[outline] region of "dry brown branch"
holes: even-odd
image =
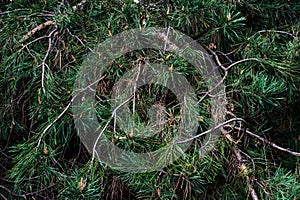
[[[21,43],[28,39],[38,31],[43,29],[47,27],[47,26],[54,25],[55,23],[55,21],[50,20],[46,22],[39,25],[33,29],[23,36],[21,40],[18,41]]]
[[[264,143],[271,146],[272,147],[281,151],[286,152],[292,155],[296,156],[300,156],[300,153],[299,152],[295,152],[290,150],[286,148],[281,147],[274,143],[269,141],[266,139],[260,136],[253,133],[246,129],[245,132],[246,133],[249,135],[258,139]],[[234,127],[234,129],[241,131],[245,131],[242,128]]]

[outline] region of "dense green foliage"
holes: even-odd
[[[242,1],[192,0],[135,1],[131,0],[117,1],[62,1],[46,0],[42,1],[14,0],[0,2],[0,176],[0,197],[4,199],[182,199],[250,199],[254,197],[248,191],[254,190],[259,199],[300,199],[300,163],[299,154],[292,155],[287,151],[300,152],[300,98],[300,2],[296,0],[284,1],[254,0]],[[220,71],[225,80],[228,112],[227,119],[242,118],[245,122],[233,122],[224,126],[223,133],[214,150],[204,157],[199,156],[202,138],[195,139],[193,143],[180,159],[157,172],[141,173],[134,174],[117,171],[102,163],[92,161],[92,157],[81,143],[75,128],[72,111],[70,107],[74,82],[82,62],[97,43],[125,30],[145,27],[171,27],[184,33],[196,40],[204,47],[220,67]],[[104,80],[100,80],[98,94],[103,99],[109,99],[113,84],[136,64],[142,62],[163,63],[177,70],[186,76],[199,96],[206,91],[205,83],[197,72],[188,62],[173,54],[147,49],[128,53],[116,60],[109,67]],[[173,114],[167,125],[176,126],[178,110],[174,96],[165,88],[154,85],[148,85],[137,92],[141,97],[138,101],[139,122],[146,121],[150,105],[160,101],[169,105],[167,112]],[[146,151],[158,149],[173,136],[166,130],[159,135],[143,139],[127,137],[126,133],[118,130],[113,136],[113,127],[110,123],[105,134],[119,146],[127,150]],[[211,119],[208,96],[199,105],[199,133],[207,130]],[[96,106],[97,115],[101,124],[109,123],[111,113],[109,100]],[[46,22],[50,23],[33,33],[34,28]],[[273,143],[284,148],[286,152],[274,147]]]

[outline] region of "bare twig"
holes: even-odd
[[[52,13],[46,13],[42,14],[38,13],[32,13],[34,14],[26,15],[22,15],[19,17],[24,18],[29,18],[34,16],[41,17],[53,17],[56,15],[54,13],[50,14]]]
[[[220,62],[218,55],[208,47],[205,45],[203,45],[209,52],[213,54],[219,67],[221,67],[225,72],[227,71],[234,66],[243,62],[251,61],[255,61],[259,62],[261,61],[257,58],[248,58],[241,60],[238,61],[233,63],[227,67],[223,67],[225,66]],[[226,55],[225,53],[224,55]]]
[[[82,45],[83,46],[90,50],[92,53],[95,53],[92,49],[86,46],[81,39],[77,36],[72,34],[70,30],[67,28],[66,29],[71,36],[76,38]]]
[[[170,27],[168,27],[167,36],[166,34],[162,32],[163,33],[158,33],[158,38],[163,41],[165,42],[164,45],[165,46],[163,51],[174,51],[176,52],[179,48],[176,44],[169,40],[169,35]]]
[[[25,48],[27,48],[27,46],[33,43],[45,38],[49,38],[51,36],[47,35],[49,36],[43,36],[33,40],[28,43],[24,45],[22,45],[22,49],[21,47],[20,51],[24,49]]]
[[[205,93],[198,102],[199,104],[206,96],[215,97],[218,95],[211,95],[210,93],[222,84],[223,84],[228,74],[228,73],[226,70],[225,73],[221,80],[212,88],[208,91],[206,92]],[[223,95],[225,94],[220,94]]]
[[[0,195],[3,199],[4,200],[8,200],[4,195],[0,193]]]
[[[164,49],[163,51],[165,52],[167,47],[167,41],[170,41],[168,39],[169,35],[170,27],[168,27],[167,34],[165,42]]]
[[[140,65],[142,64],[138,63],[139,67],[138,65],[138,74],[137,72],[136,78],[134,83],[133,94],[133,113],[135,113],[136,105],[135,106],[136,97],[137,83],[139,79],[141,71],[141,67]]]
[[[205,45],[203,43],[203,45],[209,52],[213,54],[217,63],[220,68],[221,66],[221,70],[222,68],[225,72],[226,70],[226,69],[220,61],[219,58],[215,52]]]
[[[221,54],[227,57],[228,56],[234,53],[242,47],[242,45],[239,46],[231,51],[227,53],[223,53],[223,51]],[[217,54],[219,51],[216,51]]]
[[[220,128],[229,123],[236,121],[244,121],[244,119],[240,118],[233,118],[229,120],[217,125],[217,126],[214,127],[206,131],[192,137],[182,141],[176,141],[175,144],[180,144],[184,143],[189,142],[200,137],[213,131]]]
[[[226,68],[224,69],[227,71],[234,66],[241,63],[249,61],[255,61],[260,62],[261,60],[257,58],[245,58],[247,59],[240,60],[232,64]]]
[[[0,15],[3,15],[8,14],[14,12],[25,11],[29,11],[29,9],[16,9],[14,10],[2,12],[0,12]]]
[[[249,131],[250,130],[246,130],[245,133],[246,133],[251,136],[252,136],[260,140],[264,143],[271,146],[272,147],[281,151],[286,152],[290,154],[298,157],[299,155],[300,157],[300,153],[299,152],[295,152],[290,150],[286,148],[281,147],[274,143],[269,141],[266,139]],[[234,127],[234,129],[238,130],[242,130],[243,132],[243,129],[242,128]]]
[[[29,54],[34,60],[35,61],[36,61],[36,57],[31,53],[30,49],[26,46],[26,49]]]
[[[24,194],[22,195],[25,196],[29,196],[37,194],[43,191],[48,190],[56,185],[57,184],[52,184],[47,187],[43,187],[42,189],[32,192]]]
[[[297,39],[299,38],[295,35],[285,31],[275,30],[262,30],[257,33],[267,33],[265,32],[270,33],[276,33],[288,35],[292,37],[293,39]]]
[[[115,108],[112,113],[110,118],[105,125],[98,136],[94,144],[93,149],[92,158],[90,162],[90,164],[88,170],[86,174],[86,177],[84,181],[86,184],[88,180],[88,176],[90,172],[96,156],[96,154],[99,158],[98,152],[96,150],[96,146],[99,140],[103,134],[104,132],[107,128],[112,118],[116,118],[116,112],[118,109],[129,101],[131,100],[132,96],[130,97],[125,101]]]
[[[227,61],[230,61],[227,63],[223,63],[225,64],[223,65],[228,64],[233,62],[232,59],[230,59],[228,55],[225,53],[221,51],[215,51],[215,52],[217,55],[218,57],[219,55],[227,59]]]

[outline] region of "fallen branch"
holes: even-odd
[[[286,148],[281,147],[272,142],[271,142],[264,138],[260,136],[253,133],[246,129],[247,130],[241,129],[243,128],[234,127],[234,129],[241,131],[245,131],[246,134],[247,132],[247,134],[260,140],[264,143],[271,146],[272,147],[281,151],[286,152],[292,155],[296,156],[300,156],[300,153],[299,152],[295,152],[290,150]]]

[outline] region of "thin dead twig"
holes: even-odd
[[[24,45],[22,45],[22,48],[18,51],[24,50],[22,49],[27,48],[27,46],[33,43],[45,38],[49,38],[49,34],[48,36],[43,36],[33,40],[28,43]]]
[[[222,63],[221,63],[217,54],[207,46],[203,44],[203,45],[205,48],[206,49],[211,53],[213,54],[214,58],[215,58],[217,63],[220,68],[221,66],[221,70],[222,68],[226,73],[226,69]]]
[[[4,200],[8,200],[4,195],[0,193],[0,195],[3,199]]]
[[[184,143],[189,142],[200,137],[213,131],[220,128],[229,123],[237,121],[243,121],[244,123],[244,119],[240,118],[233,118],[229,120],[217,125],[217,126],[214,127],[206,131],[192,137],[182,141],[176,141],[175,144],[180,144]]]
[[[44,79],[45,73],[45,66],[49,67],[48,66],[46,63],[46,61],[49,55],[51,48],[52,44],[51,35],[57,30],[55,29],[50,33],[48,39],[49,37],[48,48],[46,54],[43,59],[42,64],[39,66],[42,66],[42,81],[41,79],[42,83],[41,82],[42,86],[42,90],[45,95]]]
[[[295,35],[285,31],[275,30],[262,30],[257,32],[261,34],[262,33],[273,33],[284,34],[290,36],[294,39],[298,39],[299,38]]]
[[[48,125],[44,130],[39,138],[37,146],[38,148],[40,144],[43,137],[51,126],[57,122],[64,114],[69,108],[73,102],[74,100],[74,99],[73,97],[65,109],[61,112],[59,116],[53,120],[53,122]]]
[[[55,25],[57,23],[53,20],[49,20],[41,24],[34,28],[22,37],[22,39],[18,41],[21,43],[28,39],[32,36],[38,31],[42,30],[47,27],[51,25]],[[87,1],[88,0],[83,0],[75,6],[73,6],[73,10],[75,11],[79,8],[83,8],[82,7]],[[25,10],[23,9],[16,9],[18,10],[3,12],[4,13],[0,13],[0,15],[7,14],[11,12]]]
[[[251,136],[256,138],[260,140],[264,143],[271,146],[272,147],[281,151],[286,152],[294,156],[300,156],[300,153],[299,152],[295,152],[290,150],[286,148],[281,147],[274,143],[260,136],[253,133],[246,129],[245,132],[246,133]],[[244,130],[242,128],[234,127],[234,129],[242,131]]]
[[[213,54],[214,58],[215,58],[217,63],[219,67],[225,71],[225,73],[231,68],[236,65],[244,62],[251,61],[255,61],[260,62],[261,60],[257,58],[249,58],[243,59],[233,63],[227,67],[226,67],[221,63],[219,58],[217,54],[208,47],[205,45],[203,45],[209,52]],[[225,53],[224,55],[226,55]]]
[[[92,53],[95,53],[95,51],[85,45],[81,39],[77,36],[71,33],[71,31],[67,28],[66,27],[67,32],[73,37],[77,39],[82,45],[83,46],[90,50]]]
[[[243,59],[238,61],[234,63],[233,63],[224,69],[227,71],[234,66],[241,63],[249,61],[255,61],[260,62],[261,60],[257,58],[245,58],[247,59]]]
[[[88,176],[92,168],[92,166],[94,162],[96,155],[97,155],[99,159],[98,151],[97,153],[96,148],[98,142],[102,136],[104,132],[107,128],[109,124],[110,123],[112,118],[116,118],[116,113],[118,109],[127,103],[131,100],[133,96],[130,96],[129,98],[115,108],[112,113],[109,120],[107,122],[104,126],[100,133],[96,139],[95,143],[94,143],[92,151],[93,151],[92,154],[92,158],[90,162],[90,164],[88,170],[86,174],[86,177],[84,181],[87,185],[88,177]]]

